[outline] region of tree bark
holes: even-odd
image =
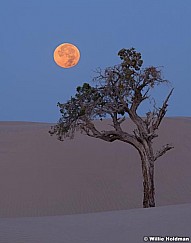
[[[143,207],[146,208],[151,207],[155,207],[155,196],[154,177],[154,159],[152,153],[152,149],[147,143],[147,148],[142,149],[142,150],[140,153],[142,164],[143,183],[144,194],[143,199]]]

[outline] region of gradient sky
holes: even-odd
[[[190,102],[191,80],[190,76],[191,64],[191,0],[68,0],[1,0],[0,10],[0,121],[27,121],[56,122],[60,116],[57,106],[58,101],[62,103],[75,94],[76,87],[84,82],[91,82],[96,67],[104,68],[121,62],[117,54],[120,49],[135,47],[142,55],[145,67],[150,65],[159,66],[164,66],[163,71],[164,77],[172,82],[172,85],[175,89],[170,101],[167,116],[191,116]],[[79,64],[71,69],[63,69],[56,65],[53,59],[54,49],[63,42],[73,43],[80,49],[81,57]],[[157,99],[163,100],[171,87],[161,87],[156,94]]]

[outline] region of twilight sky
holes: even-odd
[[[144,67],[152,65],[157,66],[163,66],[163,73],[165,78],[171,81],[175,89],[170,101],[167,116],[191,116],[190,102],[191,80],[190,76],[191,66],[191,0],[186,0],[78,0],[2,0],[0,10],[0,121],[27,121],[56,122],[60,116],[57,106],[58,101],[62,103],[75,94],[76,87],[84,82],[91,82],[96,67],[104,68],[121,62],[117,54],[120,49],[135,47],[137,51],[141,52],[144,63]],[[68,42],[78,46],[81,53],[81,58],[78,65],[70,69],[62,69],[54,63],[53,56],[54,49],[63,42]],[[154,93],[159,101],[163,101],[171,87],[163,86]]]

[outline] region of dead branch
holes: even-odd
[[[161,108],[160,107],[158,114],[157,112],[157,117],[154,123],[153,124],[153,130],[159,129],[158,128],[161,122],[167,111],[168,104],[167,104],[170,97],[171,96],[174,89],[172,89],[164,102]]]
[[[168,144],[164,145],[159,151],[157,151],[154,157],[154,161],[155,161],[160,157],[165,154],[165,153],[175,147],[171,146],[173,145]]]

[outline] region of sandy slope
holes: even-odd
[[[134,148],[121,142],[108,143],[97,139],[89,138],[84,135],[78,134],[74,140],[69,140],[62,142],[57,141],[55,137],[50,137],[48,133],[51,124],[19,122],[0,122],[0,217],[48,216],[106,211],[130,209],[142,207],[142,178],[140,160],[138,154]],[[156,148],[165,143],[174,143],[175,149],[159,159],[156,163],[155,181],[156,183],[156,201],[158,206],[187,203],[191,203],[191,179],[190,175],[191,167],[191,149],[190,145],[191,137],[191,118],[166,118],[163,123],[159,132],[160,136],[156,140]],[[127,121],[124,126],[130,131],[133,125]],[[98,122],[98,126],[103,127],[111,121],[105,121],[103,122]]]
[[[62,243],[139,243],[143,242],[143,236],[177,237],[191,237],[190,224],[191,226],[191,204],[183,204],[181,205],[167,206],[145,209],[135,209],[118,211],[73,215],[40,217],[16,218],[0,218],[0,243]],[[165,240],[162,242],[170,242]]]

